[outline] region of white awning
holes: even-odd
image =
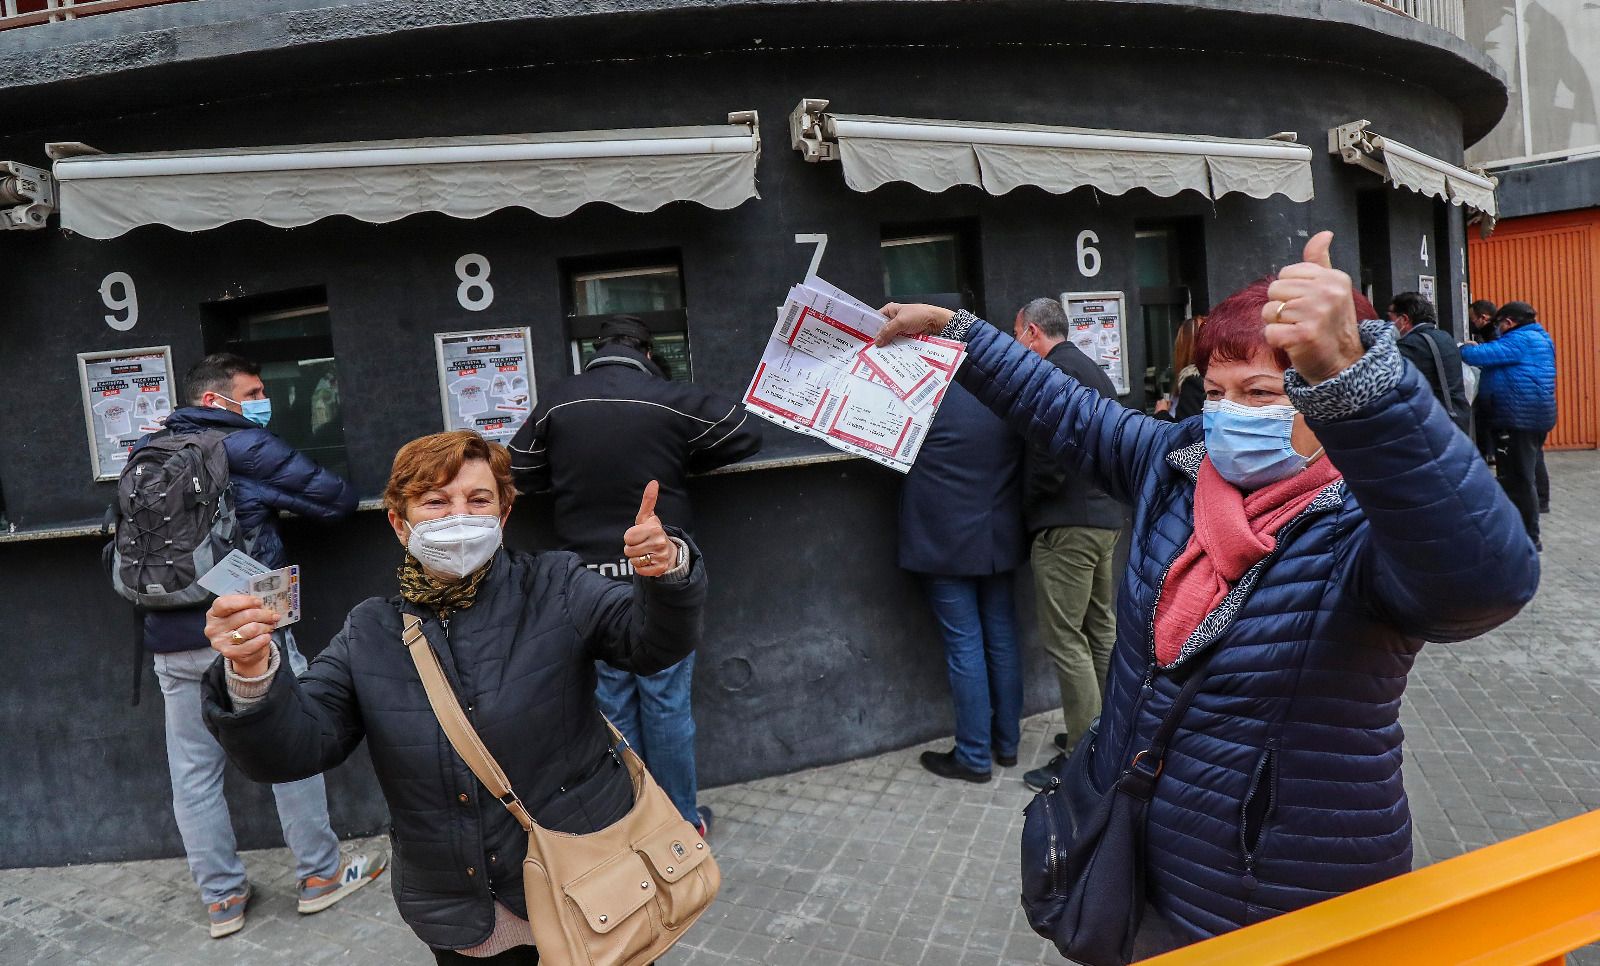
[[[957,185],[974,185],[998,196],[1027,184],[1058,194],[1089,185],[1113,195],[1139,187],[1166,197],[1191,189],[1213,200],[1233,191],[1263,199],[1279,193],[1298,203],[1312,199],[1311,148],[1293,142],[1293,134],[1255,140],[1013,124],[997,124],[826,113],[827,100],[805,99],[789,117],[792,144],[809,161],[840,160],[848,187],[864,192],[899,180],[936,193]]]
[[[1427,155],[1402,143],[1367,130],[1370,121],[1360,120],[1329,129],[1329,151],[1338,154],[1347,162],[1378,173],[1396,186],[1426,194],[1482,214],[1492,223],[1497,216],[1496,191],[1498,180]]]
[[[112,238],[140,225],[160,224],[192,232],[246,219],[281,227],[304,225],[335,214],[375,223],[390,222],[418,212],[434,211],[472,219],[514,205],[550,217],[565,216],[586,203],[599,202],[638,212],[652,211],[672,201],[691,201],[716,209],[730,209],[757,195],[755,180],[760,141],[755,111],[730,114],[728,125],[360,142],[121,155],[73,154],[87,149],[80,145],[53,145],[62,227],[93,238]]]

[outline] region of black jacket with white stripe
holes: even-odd
[[[574,551],[586,562],[615,577],[629,574],[622,550],[621,535],[635,520],[644,488],[651,479],[661,483],[656,512],[663,522],[693,533],[685,477],[744,459],[758,452],[762,438],[739,404],[697,385],[670,382],[646,355],[622,345],[604,346],[582,373],[567,379],[542,395],[537,408],[510,444],[517,487],[524,493],[553,491],[555,527],[562,549]]]

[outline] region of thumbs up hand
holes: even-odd
[[[1264,337],[1269,344],[1287,352],[1295,369],[1313,386],[1335,376],[1360,359],[1364,353],[1356,317],[1351,279],[1347,274],[1332,267],[1329,252],[1334,233],[1325,230],[1312,237],[1304,247],[1303,262],[1285,267],[1268,290],[1269,302],[1263,307]]]
[[[658,577],[677,567],[679,548],[667,535],[655,511],[655,507],[659,493],[659,482],[652,480],[645,488],[635,522],[624,534],[625,554],[638,574],[649,577]]]

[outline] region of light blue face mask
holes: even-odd
[[[1302,456],[1293,449],[1291,441],[1295,408],[1287,405],[1252,407],[1224,400],[1209,400],[1203,406],[1204,435],[1207,454],[1220,476],[1241,489],[1252,490],[1286,479],[1302,471],[1317,454]]]
[[[237,401],[218,393],[219,397],[240,406],[244,417],[259,426],[265,428],[270,422],[272,414],[272,405],[270,399],[251,400]]]

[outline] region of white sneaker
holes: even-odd
[[[383,873],[386,867],[387,855],[380,852],[374,856],[363,854],[350,855],[343,860],[339,869],[334,876],[325,878],[314,875],[299,881],[298,913],[307,915],[322,911],[340,901]]]

